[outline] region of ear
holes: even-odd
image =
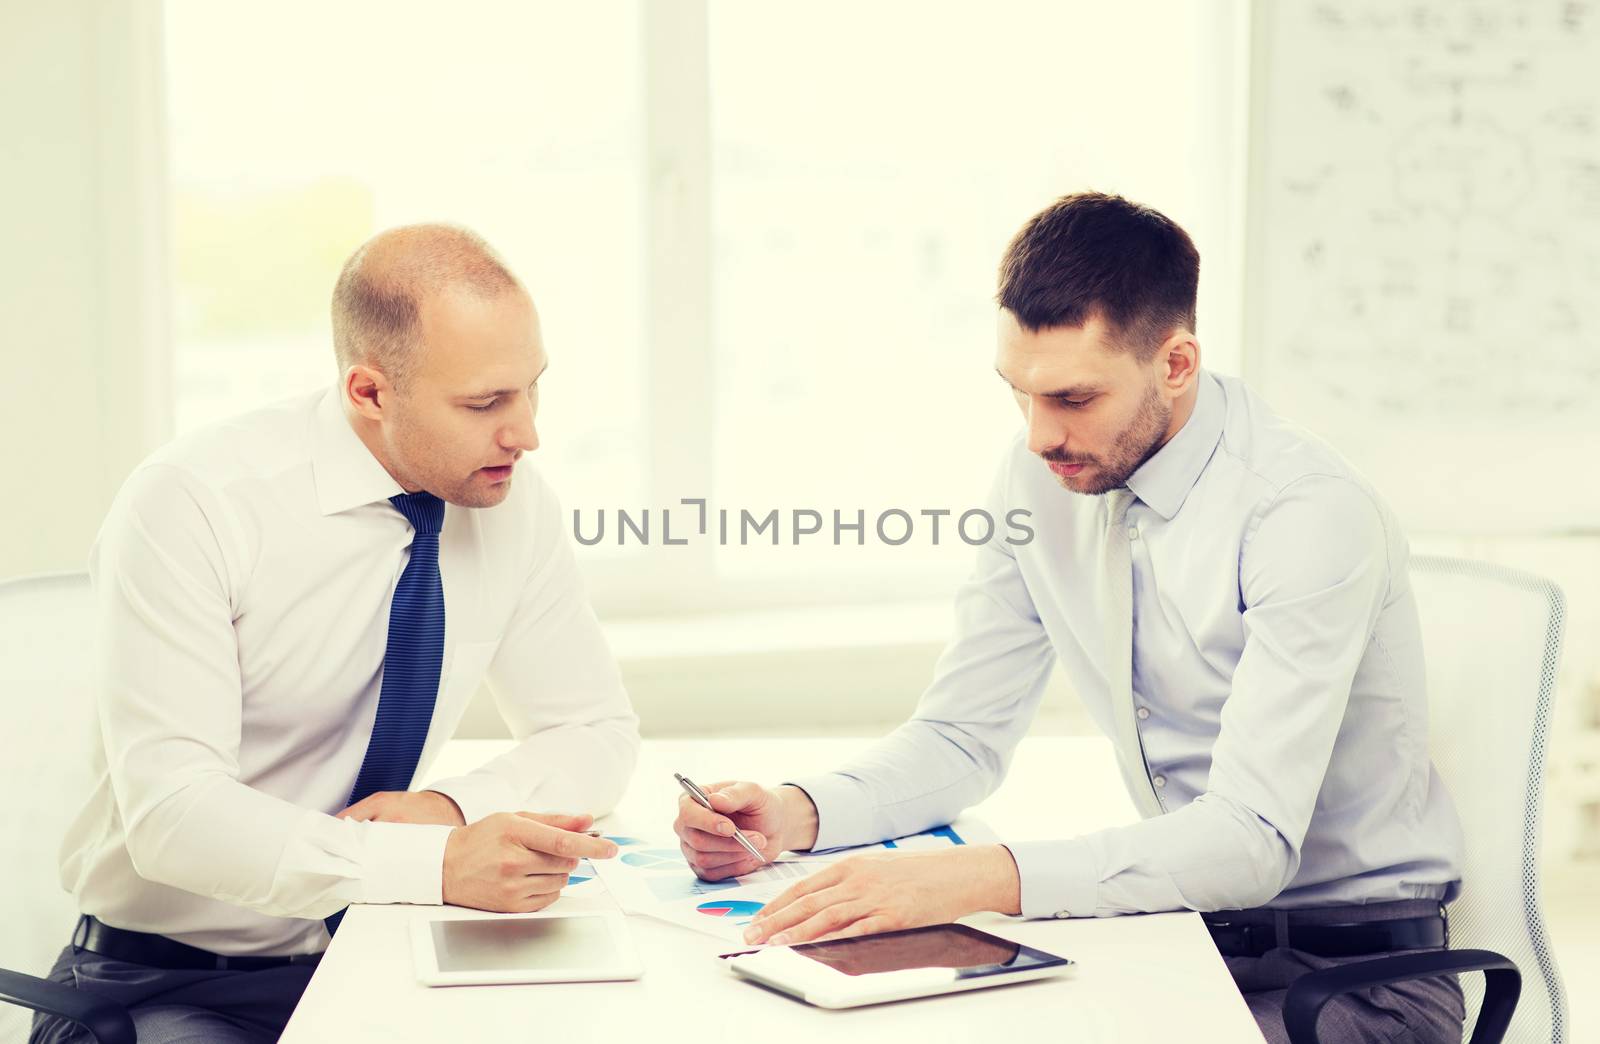
[[[344,376],[343,390],[347,404],[360,416],[368,420],[379,421],[383,419],[384,409],[389,403],[394,393],[390,382],[381,372],[368,366],[357,364],[348,368]]]
[[[1155,361],[1158,368],[1158,379],[1174,398],[1188,391],[1198,376],[1200,364],[1200,348],[1192,332],[1180,329],[1172,334],[1156,353]]]

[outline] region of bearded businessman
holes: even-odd
[[[994,517],[1028,509],[1037,537],[1023,546],[996,539],[980,548],[974,573],[957,596],[955,633],[912,720],[838,771],[767,787],[744,781],[712,788],[713,812],[681,799],[675,829],[696,872],[717,880],[756,868],[729,835],[736,824],[771,858],[783,850],[832,849],[911,834],[949,821],[1001,784],[1011,753],[1030,725],[1052,665],[1060,662],[1100,730],[1113,740],[1124,782],[1144,818],[1135,824],[1061,840],[851,857],[797,884],[768,904],[747,932],[749,941],[781,944],[945,922],[980,910],[1058,919],[1186,909],[1200,911],[1266,1039],[1286,1041],[1282,1008],[1287,986],[1304,973],[1376,953],[1444,947],[1443,906],[1459,889],[1462,841],[1454,807],[1428,757],[1423,654],[1402,529],[1381,496],[1332,449],[1278,417],[1240,381],[1201,369],[1195,317],[1199,256],[1187,233],[1162,214],[1119,197],[1087,192],[1061,199],[1030,220],[1011,242],[1000,268],[996,373],[1021,412],[1025,429],[1001,459],[989,507]],[[1450,976],[1341,995],[1324,1009],[1319,1030],[1328,1041],[1460,1041],[1462,992]]]
[[[51,976],[129,1007],[141,1042],[277,1040],[344,910],[351,903],[459,904],[494,911],[536,911],[555,901],[578,857],[610,857],[616,846],[582,832],[621,795],[637,757],[637,721],[581,584],[554,494],[520,458],[535,449],[539,383],[548,361],[532,299],[501,258],[474,233],[427,224],[383,232],[349,258],[332,296],[336,385],[183,437],[140,464],[118,494],[90,556],[99,627],[99,782],[63,844],[62,877],[85,915]],[[486,677],[519,744],[474,772],[412,791]],[[88,1040],[71,1022],[40,1016],[32,1041]]]

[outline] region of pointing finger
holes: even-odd
[[[616,844],[610,840],[559,828],[546,823],[534,814],[519,813],[513,819],[513,836],[517,843],[530,850],[568,858],[608,859],[614,857],[618,851]]]

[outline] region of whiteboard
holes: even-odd
[[[1600,3],[1512,1],[1414,3],[1257,0],[1253,13],[1245,373],[1278,413],[1326,438],[1374,481],[1412,532],[1531,534],[1600,530]]]

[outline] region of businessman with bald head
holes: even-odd
[[[90,556],[98,615],[99,781],[62,845],[62,877],[85,915],[51,976],[129,1008],[141,1042],[276,1040],[350,903],[447,903],[509,913],[539,910],[555,900],[579,857],[608,858],[616,846],[583,832],[620,797],[637,756],[637,722],[580,583],[554,495],[519,459],[539,446],[534,419],[547,358],[533,301],[501,258],[473,233],[447,226],[414,226],[381,233],[349,258],[332,296],[337,385],[184,436],[141,463],[118,493]],[[519,744],[478,770],[413,791],[485,679]],[[80,1025],[40,1016],[33,1041],[88,1040]]]

